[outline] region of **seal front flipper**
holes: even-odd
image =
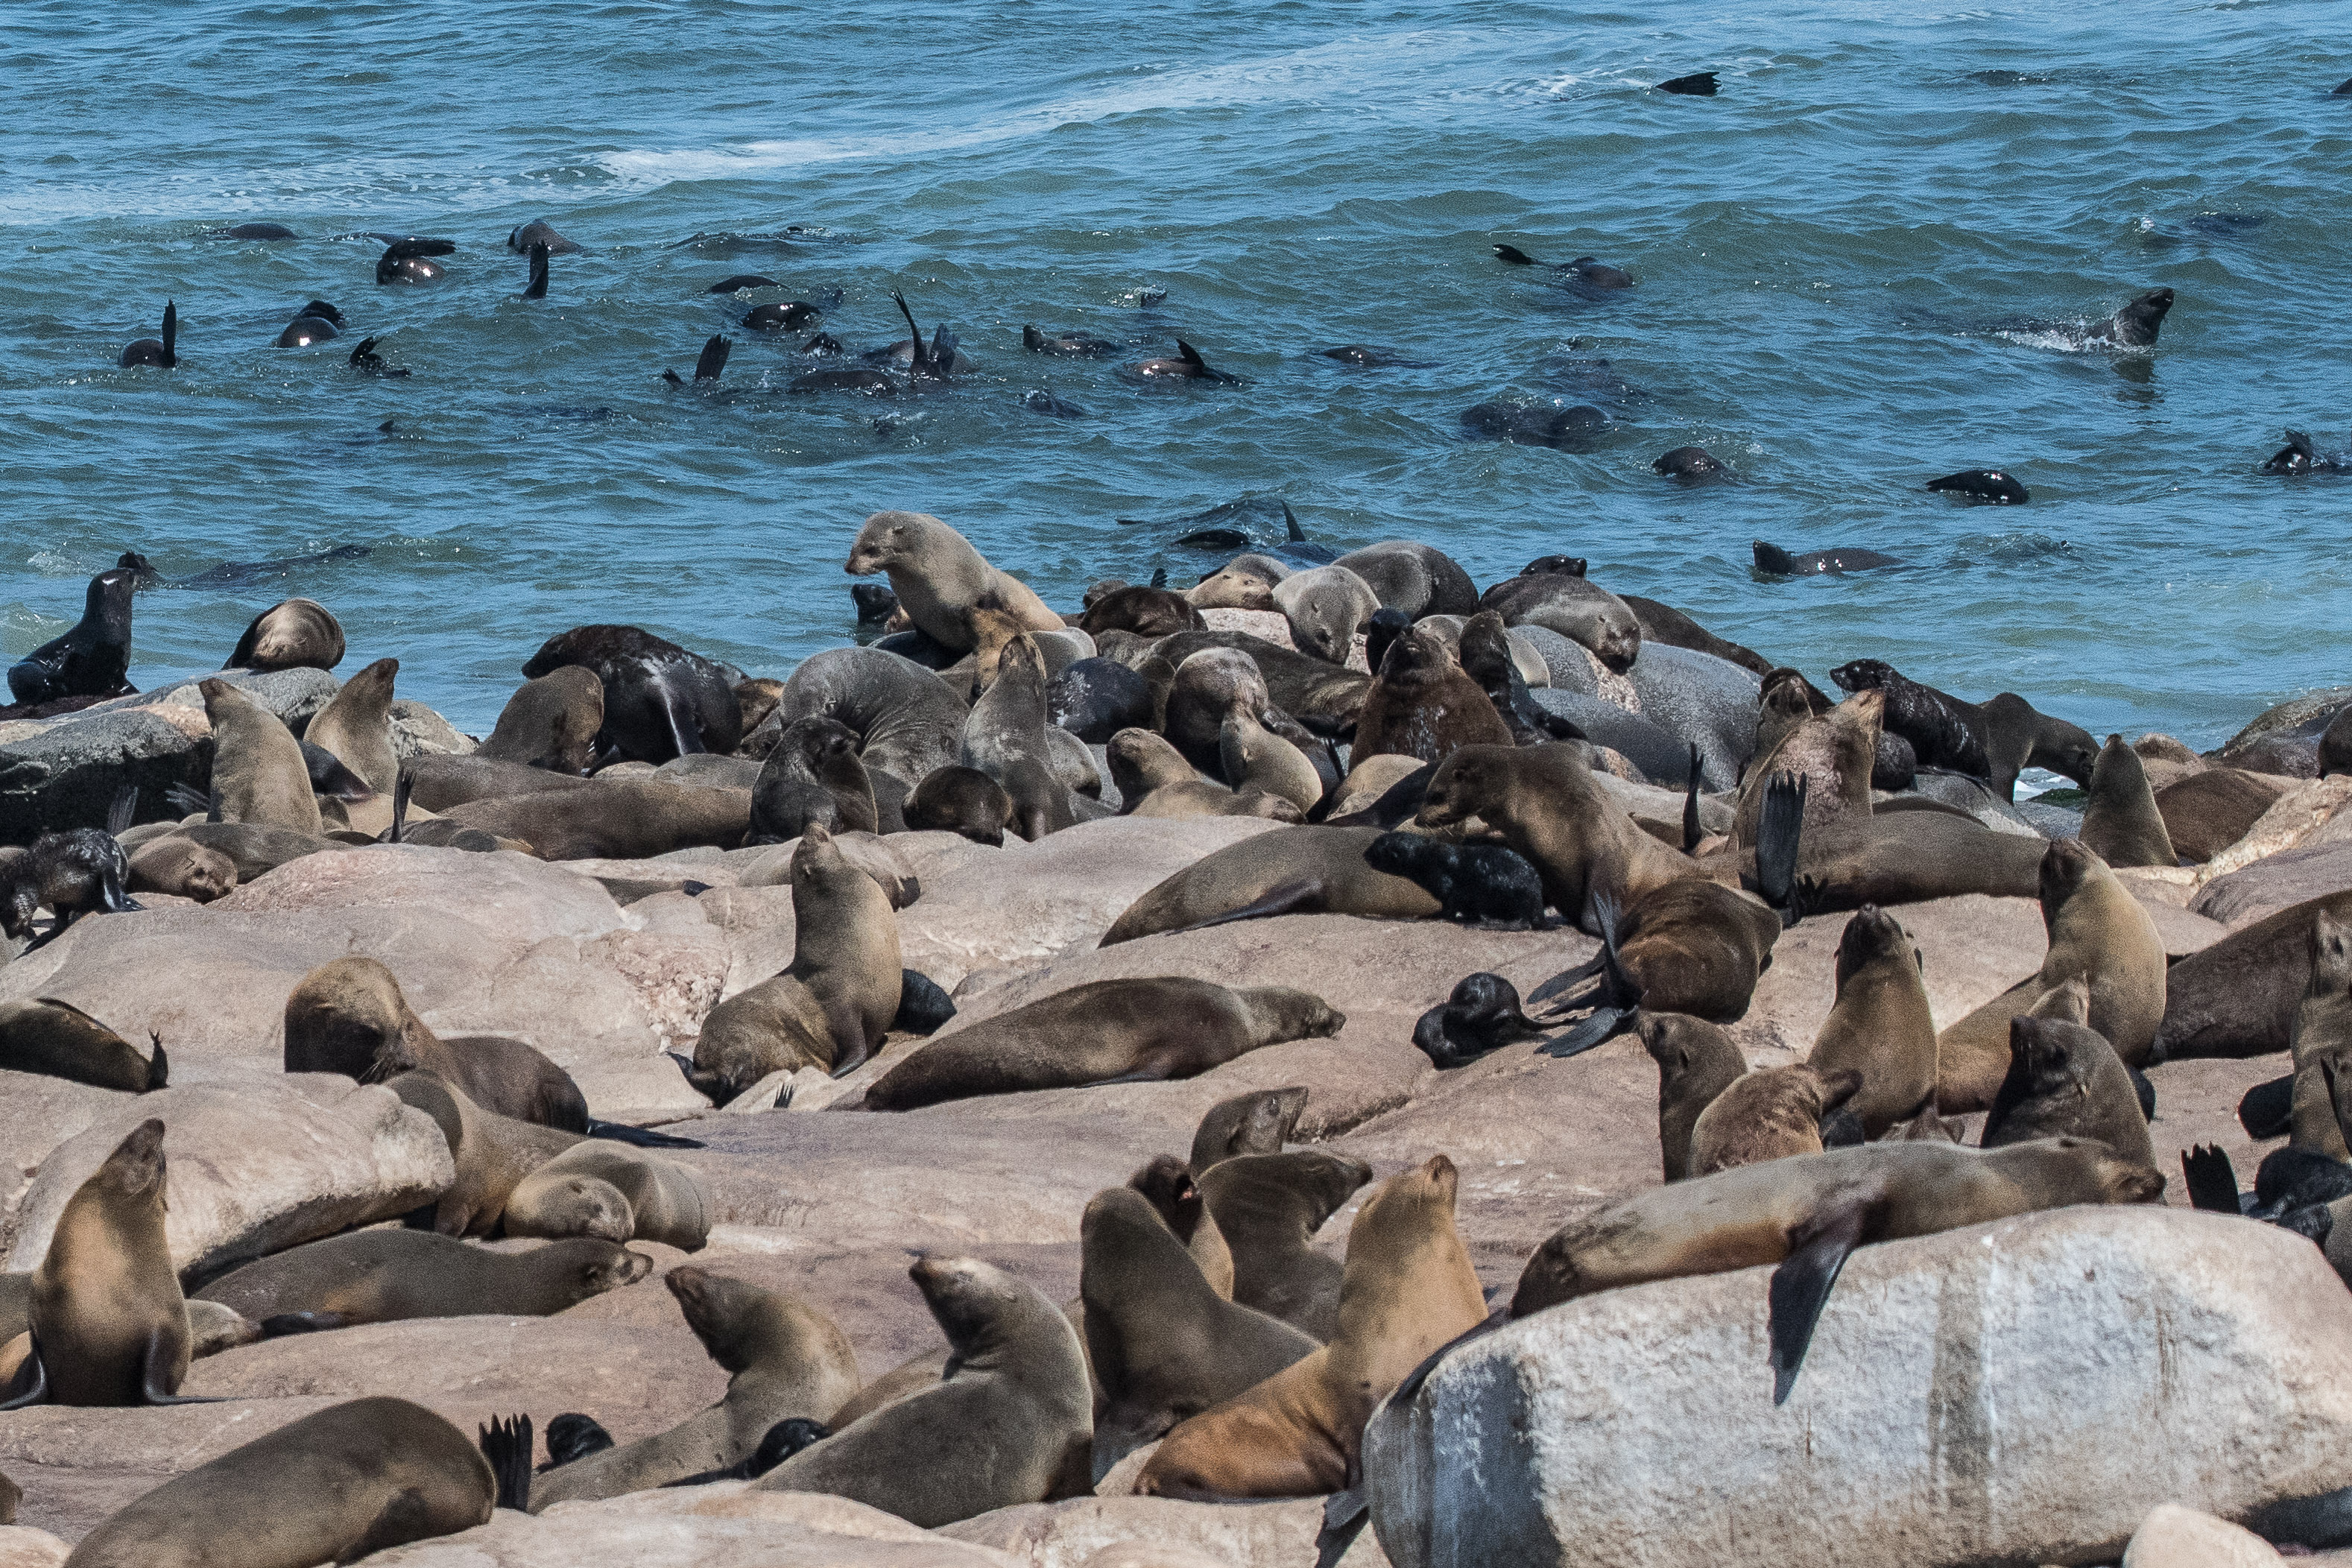
[[[225,1402],[219,1397],[181,1395],[172,1391],[172,1364],[175,1346],[166,1325],[159,1324],[150,1331],[142,1357],[141,1404],[156,1406]]]
[[[1845,1260],[1865,1240],[1885,1196],[1876,1191],[1843,1194],[1790,1232],[1791,1251],[1771,1276],[1769,1287],[1769,1363],[1775,1373],[1774,1405],[1784,1404],[1798,1375],[1822,1309]]]
[[[1782,773],[1769,780],[1755,847],[1759,889],[1768,905],[1780,912],[1784,929],[1795,925],[1802,914],[1796,884],[1805,805],[1810,792],[1810,775]]]
[[[520,1415],[503,1419],[495,1418],[478,1428],[478,1446],[489,1464],[497,1483],[495,1507],[528,1512],[532,1482],[533,1427],[529,1415]],[[543,244],[533,248],[543,252]]]
[[[385,842],[394,844],[401,842],[414,784],[414,770],[402,770],[396,776],[394,796],[392,821],[385,836]]]
[[[1567,1059],[1594,1048],[1635,1025],[1639,1017],[1638,1008],[1601,1006],[1569,1033],[1536,1047],[1538,1053],[1558,1059]]]
[[[2225,1152],[2215,1145],[2203,1145],[2180,1152],[2184,1175],[2193,1208],[2237,1215],[2242,1213],[2233,1165]]]
[[[344,1314],[328,1311],[298,1311],[272,1315],[260,1321],[258,1325],[265,1339],[312,1332],[325,1331],[348,1326],[348,1321]]]
[[[4,1398],[0,1398],[0,1413],[32,1407],[46,1402],[48,1391],[47,1381],[37,1334],[28,1332],[29,1349]]]
[[[1175,932],[1197,931],[1242,921],[1295,913],[1322,912],[1328,891],[1322,880],[1315,878],[1299,878],[1279,882],[1252,903],[1176,929]]]
[[[676,751],[680,757],[704,753],[709,750],[703,742],[698,723],[689,701],[665,680],[657,687],[664,713]]]
[[[1683,817],[1683,849],[1685,854],[1694,853],[1702,838],[1698,803],[1701,772],[1700,752],[1697,744],[1694,742],[1689,745],[1689,756],[1686,792]]]
[[[585,1133],[587,1137],[620,1142],[638,1147],[657,1148],[703,1148],[708,1146],[702,1142],[624,1123],[612,1122],[591,1118],[586,1122]]]
[[[697,384],[719,381],[731,349],[731,341],[721,335],[715,335],[707,341],[698,359],[693,379]]]
[[[2294,1075],[2291,1073],[2257,1085],[2248,1090],[2240,1101],[2236,1113],[2243,1130],[2253,1139],[2264,1140],[2284,1135],[2290,1130]]]

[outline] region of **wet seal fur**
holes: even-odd
[[[132,691],[127,679],[136,573],[116,567],[94,575],[87,586],[83,616],[72,628],[31,651],[7,669],[7,683],[13,700],[20,704],[37,704],[77,696],[109,698]]]
[[[520,670],[525,679],[536,679],[570,665],[590,669],[603,685],[604,715],[597,743],[601,760],[643,760],[657,764],[697,752],[731,753],[741,739],[741,712],[727,671],[716,663],[667,640],[630,626],[596,625],[574,627],[548,639]]]

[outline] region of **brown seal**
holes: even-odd
[[[1147,890],[1115,921],[1097,945],[1108,947],[1151,934],[1280,913],[1342,913],[1396,919],[1420,919],[1438,914],[1440,901],[1412,880],[1371,870],[1363,853],[1381,833],[1381,828],[1301,826],[1270,830],[1208,855]]]
[[[378,1396],[350,1401],[310,1414],[168,1480],[105,1520],[80,1542],[70,1560],[79,1568],[204,1568],[232,1560],[241,1568],[308,1568],[324,1563],[348,1563],[405,1543],[451,1534],[490,1522],[498,1489],[491,1468],[475,1444],[442,1416],[404,1399]]]
[[[1745,1016],[1782,927],[1781,917],[1753,897],[1714,881],[1690,876],[1649,889],[1633,899],[1617,918],[1608,957],[1618,1004],[1693,1016],[1716,1023],[1733,1023]]]
[[[305,729],[304,740],[330,751],[372,789],[388,795],[394,787],[398,768],[391,734],[392,700],[400,661],[385,658],[371,663],[350,678]]]
[[[1212,1290],[1222,1300],[1231,1300],[1234,1288],[1234,1263],[1231,1251],[1201,1195],[1190,1163],[1172,1155],[1156,1156],[1130,1176],[1126,1186],[1142,1196],[1187,1251]]]
[[[1125,630],[1153,638],[1187,630],[1204,629],[1207,624],[1192,603],[1181,594],[1169,589],[1127,585],[1090,600],[1077,625],[1079,629],[1097,637],[1109,630]]]
[[[1269,795],[1286,801],[1299,813],[1310,812],[1324,796],[1324,780],[1311,759],[1290,740],[1265,728],[1258,715],[1239,708],[1228,713],[1220,730],[1219,753],[1223,773],[1238,798]]]
[[[32,1348],[0,1410],[46,1403],[74,1406],[114,1406],[197,1403],[177,1395],[193,1353],[188,1315],[164,1232],[165,1192],[164,1123],[151,1117],[129,1133],[65,1205],[40,1267],[32,1273],[28,1315]]]
[[[442,814],[453,825],[529,845],[539,858],[552,861],[584,858],[646,858],[691,847],[740,847],[750,825],[751,793],[749,789],[685,785],[647,778],[584,781],[580,787],[468,801],[450,807]]]
[[[1038,630],[1058,629],[1066,623],[1021,581],[990,564],[961,533],[933,515],[892,510],[872,513],[861,527],[844,570],[858,577],[886,572],[899,605],[914,626],[953,653],[970,652],[978,642],[971,620],[973,609],[985,598],[1025,626]]]
[[[1530,747],[1473,746],[1462,748],[1442,763],[1431,780],[1416,821],[1424,830],[1456,826],[1475,816],[1533,865],[1541,878],[1547,902],[1574,921],[1584,917],[1595,890],[1613,894],[1629,909],[1644,894],[1669,883],[1704,875],[1696,862],[1648,835],[1596,780],[1581,752],[1571,744],[1553,743]]]
[[[491,734],[471,755],[574,775],[585,773],[595,753],[595,740],[604,722],[604,687],[596,673],[579,666],[564,666],[527,682],[516,690],[502,709]]]
[[[1272,701],[1264,678],[1249,652],[1209,644],[1177,662],[1166,705],[1162,733],[1191,764],[1212,775],[1223,774],[1222,737],[1227,714],[1239,710],[1261,715]]]
[[[2295,1012],[2290,1044],[2294,1069],[2289,1134],[2292,1146],[2319,1152],[2337,1160],[2352,1159],[2337,1114],[2340,1084],[2352,1078],[2352,917],[2323,908],[2312,917],[2309,936],[2310,983]]]
[[[1514,740],[1482,686],[1464,671],[1454,648],[1435,629],[1414,626],[1388,647],[1376,679],[1364,699],[1350,754],[1351,765],[1372,755],[1399,754],[1437,763],[1467,744],[1510,745]]]
[[[2138,754],[2116,734],[2110,734],[2098,755],[2079,832],[2080,839],[2112,867],[2175,866],[2179,861]]]
[[[1244,632],[1181,632],[1150,646],[1150,653],[1177,671],[1195,654],[1213,648],[1242,654],[1255,669],[1266,695],[1276,707],[1318,734],[1340,735],[1353,724],[1373,678],[1368,673],[1335,665]],[[1222,707],[1207,724],[1212,736],[1222,721]],[[1171,737],[1191,754],[1191,742],[1171,732]],[[1149,660],[1138,664],[1139,672],[1150,678]]]
[[[68,1004],[51,997],[0,1002],[0,1069],[39,1074],[101,1088],[139,1093],[167,1087],[169,1062],[159,1037],[151,1035],[151,1050],[143,1057],[132,1045],[100,1021]]]
[[[653,1268],[651,1258],[599,1238],[570,1238],[520,1250],[493,1250],[427,1231],[373,1227],[308,1243],[246,1265],[198,1289],[198,1299],[221,1303],[258,1323],[281,1316],[301,1320],[296,1326],[320,1329],[426,1318],[482,1315],[549,1316],[646,1277]]]
[[[1731,1037],[1721,1027],[1698,1017],[1643,1009],[1634,1028],[1659,1069],[1658,1122],[1664,1181],[1675,1182],[1691,1175],[1692,1128],[1707,1106],[1748,1070],[1746,1058]]]
[[[2089,990],[2088,1026],[2107,1038],[2127,1067],[2147,1065],[2166,1008],[2168,957],[2152,919],[2097,856],[2076,839],[2051,842],[2041,859],[2040,900],[2050,945],[2040,971],[1943,1030],[1937,1040],[1937,1110],[1947,1116],[1989,1109],[2009,1070],[2009,1020],[2029,1009],[2035,999],[2076,975],[2084,975]]]
[[[1688,1157],[1690,1176],[1696,1178],[1727,1169],[1823,1151],[1819,1126],[1825,1116],[1847,1103],[1863,1085],[1863,1074],[1851,1068],[1824,1069],[1807,1063],[1748,1072],[1729,1084],[1697,1117],[1692,1131]]]
[[[258,614],[247,628],[224,668],[261,671],[306,667],[331,670],[345,654],[345,637],[338,620],[322,605],[304,597],[285,600]]]
[[[688,1080],[719,1104],[732,1099],[771,1072],[813,1066],[837,1076],[863,1063],[877,1048],[900,1004],[903,973],[898,922],[888,900],[869,875],[848,863],[826,829],[811,825],[793,853],[792,869],[796,953],[789,969],[722,1002],[704,1020]]]
[[[456,1167],[454,1181],[435,1199],[431,1228],[446,1237],[497,1236],[509,1198],[530,1173],[583,1140],[581,1134],[541,1126],[486,1110],[434,1070],[409,1070],[390,1077],[384,1084],[407,1105],[426,1114],[441,1131]],[[602,1235],[612,1240],[628,1240],[628,1229],[618,1225],[605,1229],[584,1229],[566,1234]],[[615,1211],[625,1207],[614,1194]]]
[[[1819,719],[1807,714],[1788,724],[1768,752],[1763,747],[1765,729],[1784,720],[1769,702],[1759,713],[1759,752],[1745,772],[1735,814],[1734,839],[1749,847],[1757,843],[1766,789],[1772,778],[1783,773],[1804,775],[1808,780],[1802,832],[1809,842],[1837,818],[1871,816],[1871,782],[1885,702],[1884,693],[1872,689],[1849,697]]]
[[[606,1139],[585,1139],[530,1171],[511,1191],[503,1209],[503,1227],[509,1236],[555,1238],[592,1235],[615,1241],[645,1239],[691,1252],[699,1250],[707,1244],[714,1206],[701,1173],[677,1161]],[[619,1209],[618,1223],[606,1229],[599,1223],[615,1203]]]
[[[1184,591],[1184,596],[1195,608],[1233,608],[1265,611],[1276,610],[1273,589],[1295,570],[1277,559],[1258,553],[1245,553],[1235,557],[1213,573],[1202,576],[1194,587]]]
[[[1277,1319],[1220,1298],[1180,1242],[1139,1193],[1125,1186],[1101,1192],[1087,1205],[1082,1223],[1081,1298],[1089,1364],[1103,1394],[1094,1423],[1092,1476],[1097,1482],[1119,1458],[1186,1419],[1244,1392],[1318,1350],[1318,1342]]]
[[[283,1064],[288,1072],[332,1072],[372,1083],[414,1068],[433,1072],[487,1111],[579,1134],[587,1131],[586,1100],[568,1074],[526,1042],[495,1036],[437,1037],[410,1008],[392,971],[373,958],[335,959],[310,971],[289,994],[285,1011]]]
[[[2291,1048],[2298,1014],[2312,981],[2311,936],[2322,911],[2340,920],[2352,920],[2352,889],[2298,903],[2237,929],[2213,945],[2170,966],[2166,974],[2166,1012],[2156,1047],[2158,1060],[2260,1056]]]
[[[2209,767],[2176,779],[2155,791],[2154,799],[2171,846],[2183,859],[2202,864],[2240,840],[2277,800],[2293,787],[2295,781],[2230,767]]]
[[[2095,1140],[2122,1158],[2155,1170],[2155,1156],[2147,1124],[2127,1070],[2105,1037],[2077,1023],[2026,1016],[2011,1019],[2011,1065],[1988,1114],[1980,1142],[1986,1149],[2062,1136]]]
[[[1319,1150],[1236,1155],[1198,1173],[1200,1192],[1231,1252],[1234,1264],[1234,1299],[1327,1342],[1337,1331],[1342,1265],[1313,1247],[1316,1234],[1371,1177],[1370,1168],[1361,1161]]]
[[[1313,994],[1282,986],[1232,990],[1198,979],[1165,976],[1097,981],[1070,988],[931,1039],[896,1064],[866,1090],[865,1107],[874,1110],[909,1110],[955,1099],[1140,1079],[1192,1078],[1250,1051],[1292,1039],[1329,1037],[1345,1023],[1344,1016]]]
[[[227,856],[180,834],[167,834],[141,844],[129,854],[127,887],[134,893],[152,892],[188,898],[198,903],[208,903],[234,890],[238,884],[238,866]]]
[[[857,1391],[859,1379],[854,1347],[824,1312],[795,1298],[690,1265],[676,1268],[664,1279],[686,1321],[712,1360],[730,1375],[724,1398],[663,1433],[599,1452],[554,1469],[535,1481],[530,1500],[533,1512],[557,1502],[615,1497],[736,1464],[752,1454],[772,1425],[795,1416],[823,1420]]]
[[[1169,1434],[1137,1479],[1139,1494],[1200,1498],[1308,1496],[1339,1491],[1357,1477],[1363,1426],[1378,1405],[1424,1357],[1487,1317],[1482,1291],[1454,1221],[1458,1173],[1451,1161],[1440,1154],[1388,1180],[1363,1205],[1350,1231],[1337,1333],[1326,1346],[1245,1392],[1183,1422]]]
[[[1306,1086],[1287,1086],[1277,1089],[1254,1091],[1218,1102],[1204,1115],[1195,1132],[1189,1157],[1189,1167],[1196,1177],[1222,1162],[1244,1155],[1279,1152],[1295,1131],[1310,1095]]]
[[[1055,778],[1046,739],[1045,673],[1044,660],[1034,638],[1024,634],[1003,647],[995,678],[972,708],[962,727],[961,762],[997,780],[1013,802],[1014,829],[1033,843],[1077,821],[1069,789]]]
[[[782,843],[799,837],[806,824],[816,823],[834,833],[877,831],[878,820],[873,787],[858,754],[858,739],[846,726],[822,715],[810,715],[786,725],[759,771],[753,786],[747,843]]]
[[[1333,666],[1347,665],[1354,638],[1381,606],[1372,589],[1362,578],[1345,567],[1324,565],[1292,573],[1272,587],[1274,607],[1286,617],[1296,650]]]
[[[1809,1054],[1808,1062],[1822,1070],[1853,1069],[1863,1081],[1850,1106],[1871,1139],[1883,1137],[1897,1123],[1912,1120],[1935,1099],[1937,1084],[1937,1033],[1922,977],[1921,957],[1916,942],[1893,917],[1869,905],[1851,917],[1840,937],[1835,973],[1836,1000]]]
[[[199,683],[215,741],[211,779],[224,821],[279,826],[317,837],[323,829],[299,741],[275,715],[259,707],[226,681],[210,677]]]
[[[1091,1437],[1092,1397],[1083,1346],[1064,1313],[1036,1289],[978,1258],[924,1258],[909,1270],[953,1351],[945,1377],[930,1387],[874,1411],[787,1460],[754,1485],[757,1490],[830,1492],[884,1510],[925,1529],[937,1528],[1001,1508],[1042,1500],[1083,1466]]]
[[[933,770],[919,782],[904,805],[904,821],[910,831],[950,831],[975,842],[1002,847],[1006,830],[1013,826],[1013,807],[1012,798],[996,780],[977,769],[956,764]]]
[[[1260,816],[1293,823],[1303,820],[1303,813],[1291,800],[1260,791],[1241,793],[1201,775],[1164,737],[1141,728],[1127,728],[1115,732],[1105,749],[1112,782],[1120,797],[1119,814],[1147,817],[1179,818],[1215,816]],[[1267,742],[1286,746],[1290,743],[1259,730]],[[1319,776],[1313,786],[1320,789]]]

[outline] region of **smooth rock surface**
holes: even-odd
[[[1125,1544],[1187,1549],[1234,1568],[1310,1568],[1316,1562],[1316,1542],[1324,1521],[1322,1499],[1225,1503],[1190,1502],[1155,1497],[1125,1496],[1087,1498],[1003,1509],[942,1528],[941,1535],[1000,1550],[1030,1568],[1085,1568],[1107,1550]],[[1368,1528],[1338,1561],[1339,1568],[1387,1568],[1387,1561]]]
[[[2122,1568],[2258,1568],[2284,1562],[2279,1552],[2259,1536],[2234,1524],[2197,1510],[2168,1503],[2153,1509],[2134,1536],[2123,1557]]]
[[[2301,902],[2352,889],[2352,843],[2329,843],[2292,847],[2208,882],[2190,901],[2190,910],[2234,930]]]

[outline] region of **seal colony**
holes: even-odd
[[[1484,589],[1439,550],[1404,540],[1303,565],[1246,550],[1191,585],[1109,580],[1058,608],[938,516],[890,510],[839,530],[852,620],[879,638],[751,673],[631,626],[576,626],[517,652],[516,689],[488,738],[465,737],[395,695],[415,657],[309,599],[270,605],[175,710],[206,737],[168,779],[124,764],[79,781],[0,862],[0,1088],[51,1109],[9,1124],[29,1184],[0,1208],[0,1460],[22,1459],[21,1519],[82,1539],[73,1562],[306,1564],[623,1520],[726,1508],[877,1510],[940,1542],[1011,1543],[1088,1496],[1124,1541],[1222,1529],[1227,1502],[1274,1499],[1333,1563],[1392,1499],[1369,1438],[1458,1343],[1623,1291],[1681,1309],[1710,1275],[1752,1271],[1716,1398],[1729,1408],[1889,1400],[1886,1369],[1808,1352],[1842,1310],[1850,1257],[1925,1270],[1947,1232],[2004,1258],[2023,1215],[2099,1236],[2121,1205],[2159,1208],[2185,1247],[2220,1223],[2305,1249],[2330,1292],[2352,1277],[2352,911],[2350,689],[2283,705],[2209,756],[2163,736],[2099,741],[2020,693],[1948,694],[1863,654],[1815,682],[1555,554]],[[84,626],[27,661],[19,698],[126,702],[131,563],[92,583]],[[56,1405],[127,1473],[85,1495],[56,1486],[38,1423]],[[238,1415],[151,1459],[130,1407],[216,1401]],[[2087,787],[2081,811],[2016,795],[2025,769],[2058,769]],[[952,338],[906,342],[914,374],[952,374]],[[399,239],[395,279],[429,283],[436,252]],[[69,732],[120,710],[64,707],[33,722]],[[2294,1515],[2279,1538],[2333,1544],[2336,1527]],[[1997,1469],[1998,1432],[1948,1438]],[[1584,287],[1625,287],[1588,258],[1566,268]],[[331,1387],[331,1404],[282,1409],[286,1388]]]

